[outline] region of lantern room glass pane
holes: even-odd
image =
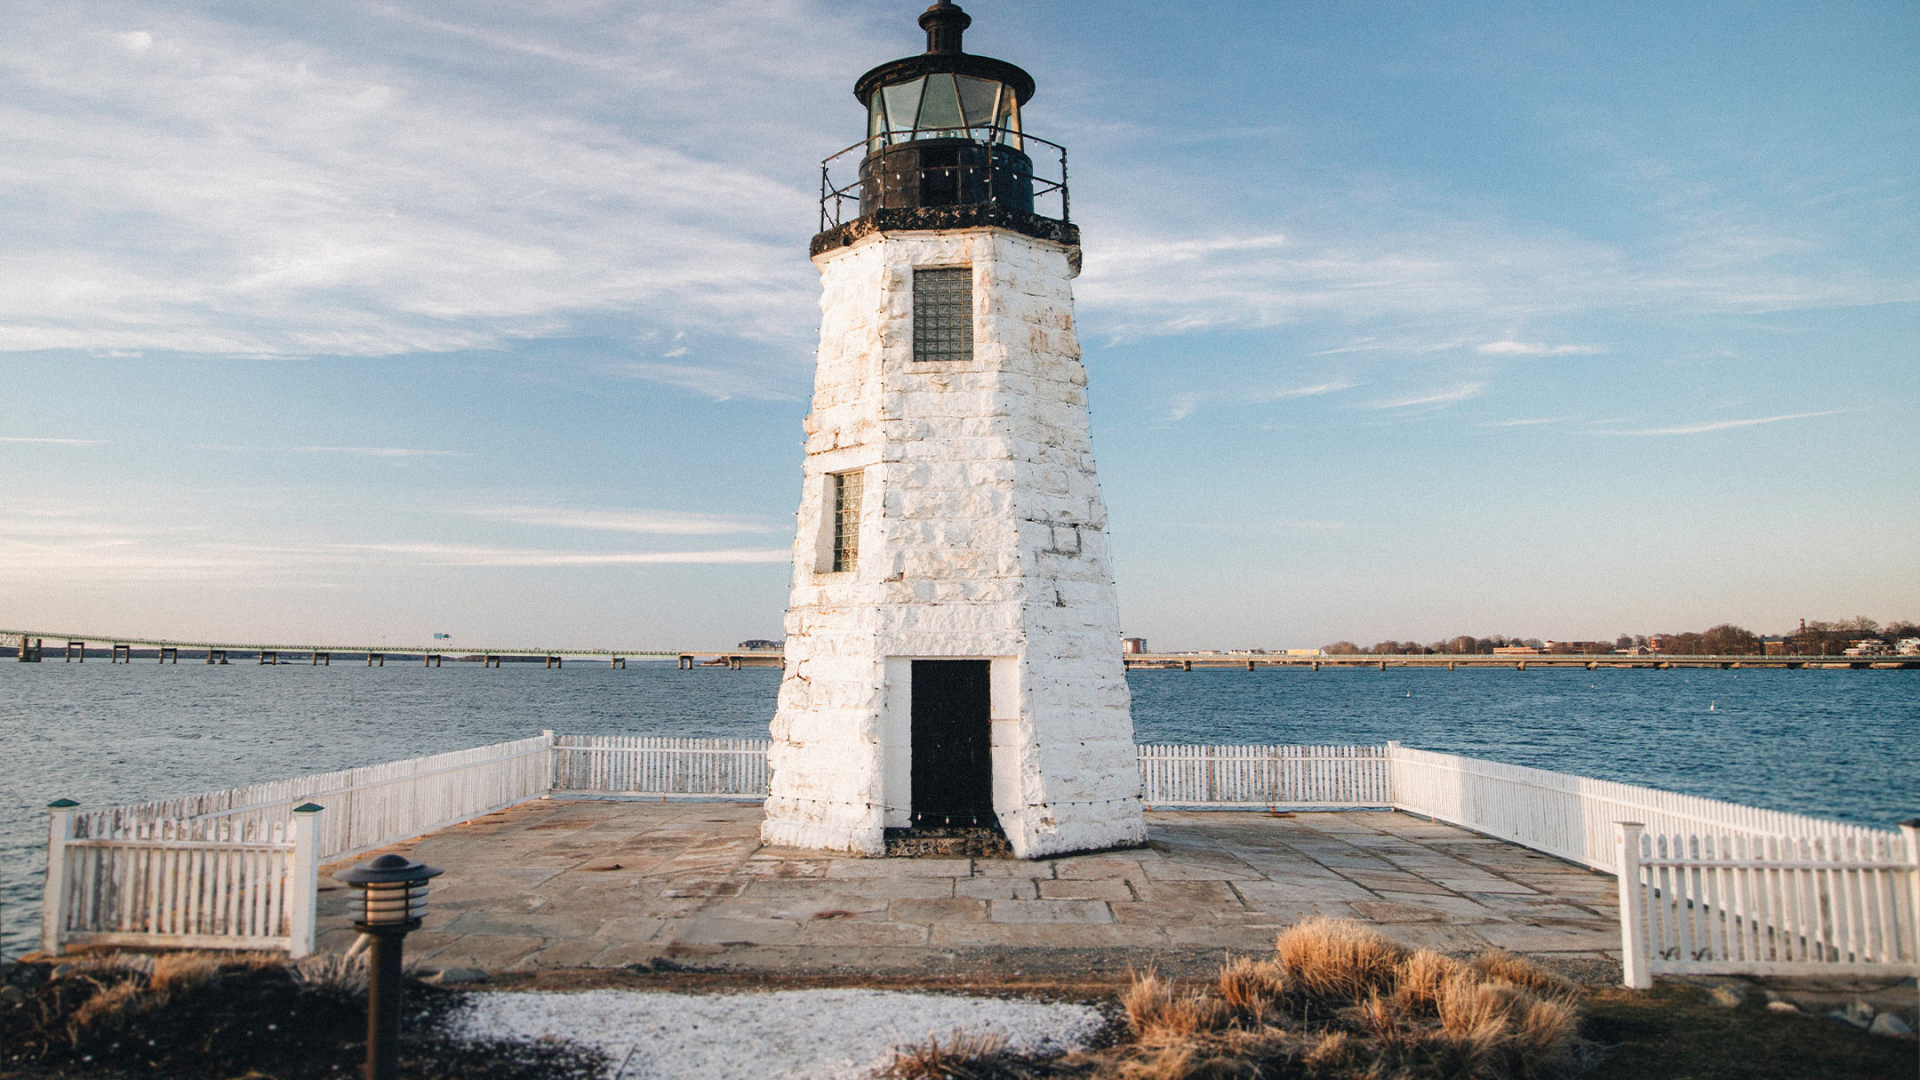
[[[957,77],[959,97],[967,125],[977,127],[990,126],[996,122],[995,109],[996,99],[1001,86],[998,82],[963,75]]]
[[[908,82],[885,87],[881,92],[884,98],[888,131],[896,133],[906,132],[914,128],[925,83],[925,79],[916,79]]]
[[[952,130],[964,127],[965,122],[961,112],[953,75],[941,73],[928,76],[917,125],[925,138],[959,133]]]
[[[1018,101],[1010,91],[1003,96],[1003,111],[999,122],[1000,133],[997,140],[1014,149],[1024,151],[1024,144],[1019,134],[1021,130]]]

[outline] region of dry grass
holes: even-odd
[[[1291,927],[1279,936],[1272,957],[1233,959],[1206,985],[1179,985],[1152,971],[1136,975],[1121,1000],[1132,1039],[1108,1050],[1070,1054],[1043,1065],[1031,1062],[1011,1070],[988,1054],[971,1063],[953,1060],[958,1041],[914,1051],[939,1062],[939,1072],[903,1055],[884,1076],[897,1078],[1058,1077],[1076,1080],[1253,1080],[1274,1075],[1316,1080],[1551,1080],[1574,1072],[1581,1019],[1575,987],[1512,953],[1488,952],[1462,960],[1427,950],[1410,950],[1355,922],[1315,919]]]
[[[924,1043],[901,1048],[891,1063],[875,1075],[881,1080],[973,1080],[997,1074],[994,1061],[1004,1053],[1005,1039],[997,1034],[967,1032],[956,1029],[943,1046],[938,1036],[932,1036]]]
[[[1275,944],[1278,964],[1305,995],[1324,1001],[1354,1001],[1389,983],[1408,950],[1368,927],[1355,921],[1314,918],[1292,926],[1281,934]]]

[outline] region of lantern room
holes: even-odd
[[[855,95],[868,112],[868,134],[859,171],[859,211],[862,218],[880,211],[960,206],[997,206],[1032,214],[1035,195],[1034,168],[1021,127],[1021,108],[1035,91],[1031,75],[1011,63],[963,52],[962,35],[972,19],[956,5],[943,0],[922,13],[918,21],[929,37],[927,52],[879,66],[857,80]],[[1042,190],[1056,189],[1043,181]]]

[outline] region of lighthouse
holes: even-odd
[[[968,14],[944,0],[919,15],[927,51],[867,71],[853,89],[867,113],[867,136],[823,168],[822,222],[810,253],[822,279],[822,316],[785,632],[786,665],[772,728],[771,781],[761,836],[766,843],[873,855],[1003,850],[1023,859],[1138,845],[1146,838],[1102,496],[1097,484],[1071,286],[1081,264],[1078,228],[1069,221],[1065,150],[1025,131],[1023,110],[1036,91],[1032,76],[1013,64],[963,51]]]

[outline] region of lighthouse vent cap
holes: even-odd
[[[863,107],[870,107],[873,97],[882,88],[908,82],[930,74],[966,75],[1003,84],[1009,88],[1018,104],[1023,105],[1034,95],[1035,81],[1026,71],[1008,62],[964,52],[962,48],[962,35],[973,19],[957,5],[943,0],[919,15],[918,23],[928,34],[927,52],[881,65],[869,71],[858,79],[853,92]]]
[[[971,25],[972,19],[961,8],[947,0],[940,0],[918,18],[918,24],[928,33],[927,53],[962,53],[962,34]]]

